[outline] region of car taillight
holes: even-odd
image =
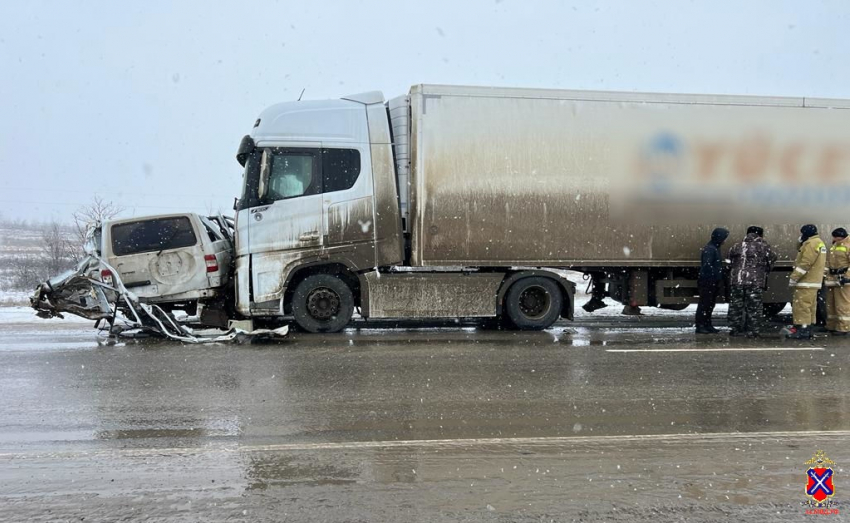
[[[216,257],[215,255],[205,255],[204,258],[206,265],[206,273],[217,272],[219,268]]]
[[[110,286],[114,285],[113,275],[110,270],[104,268],[101,272],[101,281],[106,284]]]

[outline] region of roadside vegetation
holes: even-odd
[[[94,223],[112,218],[122,212],[125,208],[96,196],[88,205],[80,207],[70,215],[67,222],[52,221],[48,223],[6,218],[0,214],[0,305],[20,305],[26,293],[33,290],[37,285],[50,277],[72,268],[78,263],[84,254],[83,249],[87,229]]]

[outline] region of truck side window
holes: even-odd
[[[112,243],[112,250],[115,255],[120,256],[194,246],[197,242],[194,230],[188,217],[176,217],[162,218],[125,223],[113,225],[111,229]]]
[[[345,190],[351,188],[355,183],[360,173],[361,168],[359,151],[352,149],[323,149],[322,169],[323,175],[323,193]]]
[[[272,157],[272,163],[269,178],[268,199],[272,201],[280,200],[312,194],[317,194],[321,192],[320,181],[317,171],[317,159],[315,154],[306,152],[275,151]]]

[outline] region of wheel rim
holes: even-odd
[[[548,313],[551,306],[551,298],[548,292],[541,286],[535,286],[529,287],[522,291],[519,297],[519,308],[523,315],[531,319],[538,319],[544,316]]]
[[[340,313],[340,298],[338,294],[329,288],[323,287],[312,290],[307,298],[307,310],[311,317],[320,321],[327,321]]]

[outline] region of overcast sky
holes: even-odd
[[[218,2],[196,1],[80,2],[1,2],[0,13],[0,212],[6,218],[67,220],[73,210],[96,194],[128,206],[127,216],[186,210],[230,209],[240,184],[240,169],[233,155],[263,107],[295,98],[306,88],[304,99],[336,98],[361,91],[382,90],[387,98],[405,93],[416,82],[577,89],[779,95],[850,98],[850,1],[705,0],[567,2],[518,0],[458,1],[341,1]]]

